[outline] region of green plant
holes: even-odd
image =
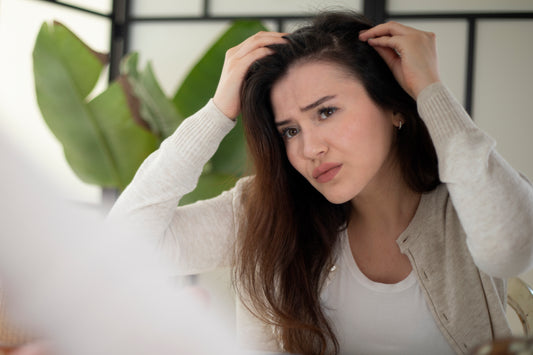
[[[265,29],[259,21],[239,21],[232,24],[224,34],[211,46],[186,77],[171,100],[166,96],[157,81],[150,63],[142,70],[138,70],[138,54],[132,53],[122,60],[120,76],[94,98],[90,97],[107,64],[107,55],[94,51],[66,27],[56,21],[52,24],[44,23],[39,31],[33,52],[35,86],[38,104],[45,122],[63,146],[65,156],[70,166],[77,176],[85,182],[108,188],[125,189],[143,160],[158,147],[162,140],[169,136],[183,120],[203,106],[214,93],[223,63],[225,51],[254,33]],[[218,151],[205,167],[196,190],[182,199],[182,204],[214,196],[233,185],[244,172],[246,157],[241,123],[223,140]]]

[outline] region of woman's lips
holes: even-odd
[[[324,183],[328,182],[334,178],[340,170],[343,164],[335,163],[323,163],[318,167],[314,170],[312,175],[315,180],[320,183]]]

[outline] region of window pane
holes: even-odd
[[[170,96],[174,95],[175,91],[192,67],[200,57],[226,28],[229,23],[217,22],[151,23],[137,23],[132,26],[130,47],[132,51],[139,51],[141,62],[151,61],[156,75],[165,92]]]
[[[132,14],[137,17],[160,16],[200,16],[203,12],[203,0],[184,0],[180,1],[170,0],[132,0]]]
[[[437,37],[437,49],[439,58],[439,68],[441,79],[450,89],[459,101],[464,104],[467,54],[467,22],[463,20],[409,20],[400,20],[401,23],[426,31],[434,32]]]
[[[515,0],[511,1],[491,0],[475,1],[453,0],[434,0],[430,1],[424,0],[388,0],[388,10],[392,13],[415,12],[434,12],[438,11],[455,12],[468,11],[473,12],[496,11],[510,12],[513,11],[533,11],[533,1],[529,0]]]
[[[531,65],[533,56],[533,43],[530,38],[533,31],[533,21],[518,20],[510,21],[485,20],[478,23],[478,35],[476,60],[475,83],[473,114],[477,123],[498,141],[498,150],[510,163],[514,167],[533,180],[533,162],[530,155],[533,150],[533,141],[530,136],[533,129],[533,121],[531,117],[531,100],[533,92],[530,85],[533,81],[533,69]]]
[[[296,14],[315,13],[317,10],[338,7],[347,8],[358,11],[362,11],[362,0],[283,0],[272,0],[268,1],[260,0],[249,0],[245,1],[239,0],[212,0],[212,14],[219,15],[226,15],[239,14],[243,15],[254,14],[278,14],[282,15],[289,14]]]
[[[79,7],[88,9],[102,13],[108,14],[112,12],[112,0],[60,0],[61,2],[73,5]]]

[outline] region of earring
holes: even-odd
[[[401,130],[402,129],[403,121],[399,120],[401,121],[399,121],[398,130]]]

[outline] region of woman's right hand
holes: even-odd
[[[423,31],[391,21],[383,24],[378,25],[366,31],[360,33],[359,39],[363,41],[367,41],[369,45],[373,46],[390,68],[398,82],[407,93],[415,100],[423,89],[433,83],[440,81],[437,60],[437,54],[435,36],[433,33]]]
[[[272,54],[273,50],[265,46],[273,44],[280,44],[286,41],[283,37],[287,33],[269,32],[260,32],[248,38],[237,46],[229,49],[226,53],[224,64],[221,75],[213,100],[215,104],[225,115],[233,120],[239,115],[241,109],[240,96],[240,91],[243,80],[246,73],[251,64],[262,57]]]

